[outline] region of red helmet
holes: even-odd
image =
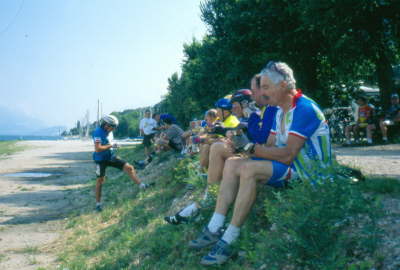
[[[252,93],[251,90],[247,89],[241,89],[237,91],[233,95],[231,99],[231,103],[237,102],[241,103],[243,101],[251,102],[251,97]]]

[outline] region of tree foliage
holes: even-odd
[[[329,106],[338,101],[345,102],[362,81],[368,81],[379,85],[383,104],[387,104],[389,95],[394,90],[392,66],[399,62],[400,18],[400,2],[393,0],[360,1],[356,0],[323,0],[319,1],[303,0],[207,0],[200,4],[202,19],[208,27],[207,35],[200,41],[196,40],[184,45],[184,58],[180,75],[176,73],[170,77],[168,91],[161,104],[161,108],[176,115],[183,124],[213,106],[215,100],[240,88],[248,87],[250,78],[262,68],[268,60],[279,60],[287,62],[294,69],[298,87],[303,89],[306,94],[314,98],[323,106]]]

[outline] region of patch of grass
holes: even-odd
[[[0,158],[4,158],[4,157],[12,154],[16,152],[24,150],[24,148],[23,146],[17,145],[17,141],[0,141]]]
[[[198,176],[195,159],[188,158],[181,160],[174,159],[174,155],[163,154],[160,159],[165,161],[161,164],[157,158],[152,162],[152,166],[141,173],[141,177],[152,176],[148,181],[157,183],[153,188],[140,192],[125,175],[107,180],[104,186],[104,210],[100,213],[94,213],[92,204],[80,210],[79,214],[69,220],[59,257],[61,268],[80,269],[204,269],[199,263],[201,257],[207,253],[208,249],[197,251],[188,248],[187,243],[197,235],[208,221],[214,208],[209,206],[200,213],[199,222],[187,225],[172,226],[164,222],[163,218],[169,210],[174,199],[183,197],[185,193],[185,186],[188,182],[197,188],[193,193],[195,199],[200,200],[206,182]],[[379,206],[378,202],[364,197],[361,192],[361,186],[342,179],[343,182],[329,181],[315,185],[307,183],[296,185],[291,189],[277,192],[267,188],[260,189],[256,203],[242,229],[240,240],[235,246],[241,251],[239,256],[223,265],[218,269],[344,269],[353,265],[371,266],[370,258],[374,258],[374,250],[379,234],[376,224]],[[143,147],[121,149],[120,156],[129,162],[143,158]],[[217,195],[217,188],[211,192]],[[96,182],[92,181],[92,188]]]
[[[27,247],[13,251],[16,253],[27,254],[39,254],[40,252],[38,248],[38,247],[31,246],[27,246]]]
[[[4,261],[8,259],[7,255],[5,254],[0,253],[0,262]]]
[[[380,177],[382,178],[369,178],[364,182],[360,183],[360,188],[365,192],[371,192],[381,194],[385,194],[395,196],[399,196],[400,194],[400,182],[398,179],[388,178]]]
[[[36,257],[32,256],[29,256],[28,260],[28,264],[31,265],[35,265],[39,263],[39,262]]]

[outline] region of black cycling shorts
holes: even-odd
[[[108,160],[96,162],[96,176],[99,177],[104,177],[105,175],[106,168],[109,166],[116,168],[122,171],[124,166],[127,162],[117,157],[116,157],[109,160]]]
[[[154,134],[144,135],[143,141],[143,145],[146,147],[150,147],[152,144],[152,140],[155,134],[153,133]]]

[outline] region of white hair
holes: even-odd
[[[274,62],[270,61],[267,65],[261,72],[261,76],[268,76],[269,78],[275,85],[282,81],[285,81],[289,89],[295,89],[296,87],[296,81],[293,74],[293,70],[285,63],[281,62]]]

